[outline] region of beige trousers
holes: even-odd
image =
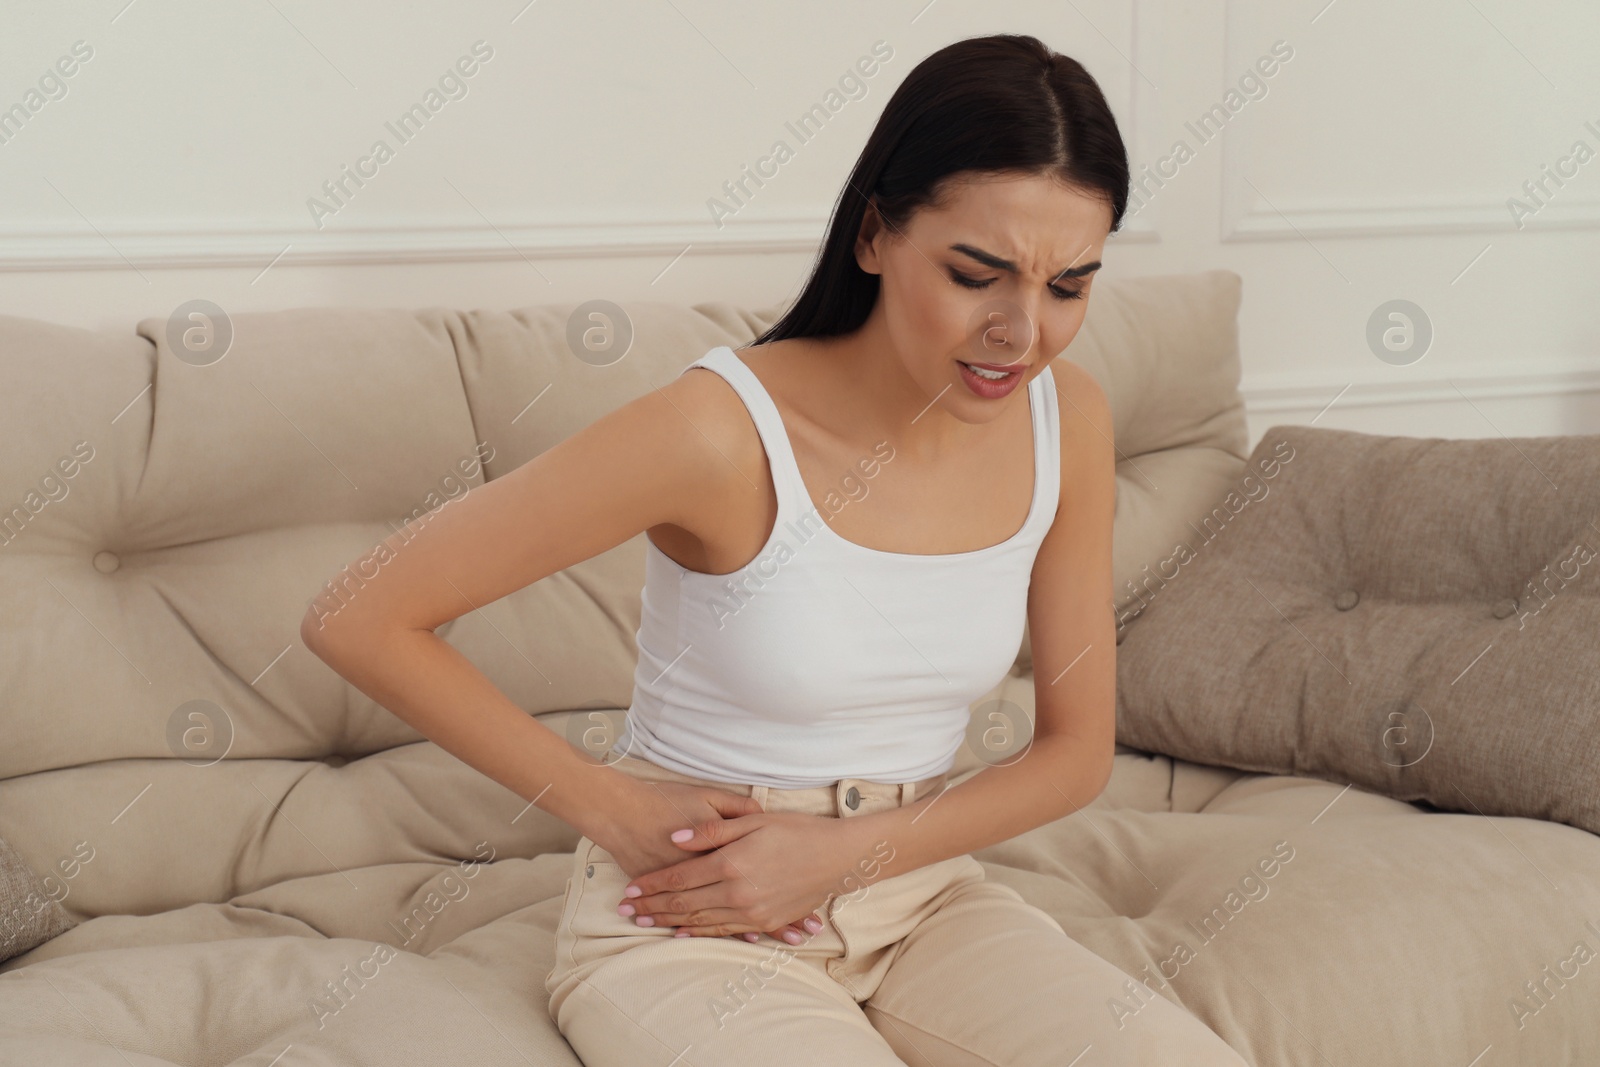
[[[586,1067],[784,1067],[815,1064],[1026,1067],[1137,1065],[1245,1067],[1246,1061],[1183,1007],[1156,995],[1133,1017],[1113,1015],[1109,1003],[1127,998],[1130,976],[1068,937],[1057,922],[1007,886],[987,881],[982,864],[967,854],[898,874],[887,842],[863,859],[860,869],[871,875],[880,863],[890,873],[867,885],[847,880],[821,911],[825,928],[796,947],[763,934],[758,944],[735,937],[674,937],[673,927],[641,927],[617,912],[628,877],[606,851],[585,836],[577,849],[556,936],[555,965],[546,979],[551,1017]],[[638,779],[708,786],[756,799],[767,810],[849,818],[905,804],[942,786],[944,777],[906,786],[848,778],[824,787],[791,790],[701,780],[629,755],[614,765]]]

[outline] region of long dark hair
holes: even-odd
[[[1016,172],[1053,175],[1066,184],[1104,197],[1112,205],[1112,233],[1120,227],[1129,195],[1129,163],[1120,133],[1100,88],[1080,63],[1049,48],[1034,36],[1005,34],[965,39],[943,47],[920,62],[894,91],[836,202],[824,241],[805,287],[787,312],[750,344],[756,345],[791,337],[829,337],[853,332],[866,320],[878,296],[880,276],[861,270],[853,250],[870,198],[889,227],[901,232],[916,209],[939,203],[949,177],[964,172]]]

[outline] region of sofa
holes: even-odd
[[[300,644],[298,624],[325,580],[393,532],[519,465],[719,345],[749,342],[783,309],[641,303],[486,310],[309,308],[231,314],[211,304],[141,321],[134,331],[94,331],[16,317],[0,317],[0,436],[1,701],[0,830],[19,899],[45,932],[0,965],[0,1064],[579,1064],[548,1016],[543,986],[577,832],[436,747],[345,682]],[[1105,1010],[1130,1016],[1157,995],[1184,1006],[1257,1066],[1474,1067],[1600,1063],[1600,843],[1588,829],[1547,819],[1452,811],[1318,774],[1200,763],[1161,748],[1124,704],[1111,783],[1088,808],[977,853],[985,868],[1130,976],[1125,997]],[[1115,546],[1119,646],[1156,624],[1162,602],[1144,608],[1138,581],[1243,473],[1249,453],[1239,381],[1239,275],[1218,271],[1099,280],[1082,332],[1061,356],[1089,369],[1110,395],[1119,456]],[[643,534],[439,628],[506,693],[568,742],[600,753],[629,705],[644,561]],[[1032,717],[1034,680],[1028,644],[974,713]],[[625,319],[624,346],[600,355],[573,342],[593,313]],[[1119,667],[1119,690],[1177,663],[1149,641]],[[986,754],[963,748],[953,769],[957,783],[983,770]],[[1161,714],[1189,729],[1181,703]]]

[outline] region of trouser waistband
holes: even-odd
[[[646,781],[667,781],[719,789],[741,796],[751,796],[767,811],[798,811],[827,816],[850,817],[884,809],[904,806],[944,790],[948,781],[949,773],[942,773],[913,782],[887,783],[858,778],[843,778],[822,786],[795,788],[779,788],[760,784],[724,782],[688,775],[637,756],[625,755],[607,761],[619,770]]]

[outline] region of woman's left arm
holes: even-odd
[[[1115,748],[1115,636],[1111,574],[1116,455],[1110,406],[1098,383],[1083,369],[1060,358],[1052,361],[1061,426],[1061,486],[1056,516],[1040,547],[1030,577],[1027,612],[1034,673],[1035,717],[1032,741],[1022,754],[1007,754],[962,783],[908,805],[847,819],[823,819],[786,813],[758,814],[720,822],[715,841],[698,829],[681,847],[696,852],[730,846],[727,873],[713,873],[717,851],[633,879],[642,896],[628,901],[660,924],[679,925],[679,932],[702,936],[724,935],[753,927],[730,918],[729,908],[761,907],[767,930],[809,914],[819,903],[807,895],[851,877],[857,886],[987,847],[1071,814],[1093,801],[1109,782]],[[767,838],[764,848],[739,838]]]

